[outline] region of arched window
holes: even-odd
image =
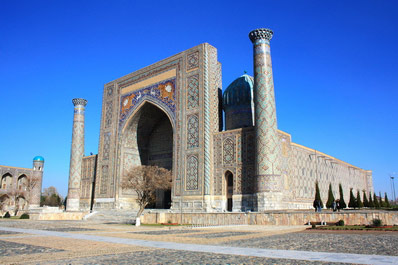
[[[12,175],[9,173],[7,173],[3,175],[1,179],[1,189],[7,189],[11,188],[12,184]]]
[[[23,174],[24,175],[22,175],[18,178],[17,185],[17,189],[20,191],[26,191],[28,188],[28,180],[27,176]]]

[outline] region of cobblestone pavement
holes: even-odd
[[[110,225],[78,221],[48,221],[14,220],[6,221],[0,220],[0,264],[345,264],[337,262],[356,262],[362,264],[368,264],[367,259],[373,259],[372,263],[381,264],[393,261],[389,264],[398,264],[398,233],[393,232],[383,233],[329,233],[320,232],[316,233],[304,231],[305,227],[252,226],[244,226],[192,229],[185,229],[180,227],[164,228],[145,226],[137,227],[129,225]],[[363,254],[388,255],[392,257],[374,256],[367,256]],[[5,231],[1,228],[10,230],[13,228],[20,229],[16,231]],[[355,253],[364,255],[344,254],[337,253]]]
[[[239,236],[244,235],[249,235],[254,233],[248,232],[237,232],[233,231],[235,232],[224,232],[210,233],[202,234],[186,235],[184,236],[189,237],[204,238],[209,239],[223,237]]]
[[[191,230],[169,230],[151,231],[147,231],[129,232],[131,233],[138,234],[155,235],[168,235],[181,234],[194,233],[203,232],[203,230],[195,230],[189,229]]]
[[[49,265],[62,264],[105,264],[103,265],[112,264],[189,264],[287,264],[334,264],[345,264],[343,263],[335,263],[302,261],[298,260],[261,258],[233,255],[226,255],[207,253],[201,253],[185,251],[161,250],[156,250],[152,251],[143,251],[131,253],[126,253],[115,255],[108,255],[98,256],[94,258],[93,257],[89,257],[74,259],[67,259],[44,263]]]
[[[0,257],[3,256],[10,256],[23,254],[28,253],[30,254],[41,253],[53,252],[62,251],[62,250],[44,247],[36,246],[28,244],[25,244],[10,242],[0,240]]]
[[[352,234],[348,232],[343,234],[301,232],[263,237],[235,241],[231,241],[221,244],[229,246],[256,248],[294,250],[343,253],[369,254],[378,255],[383,255],[398,256],[398,232],[373,234],[368,233]]]

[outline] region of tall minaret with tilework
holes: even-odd
[[[281,185],[280,158],[280,147],[278,138],[276,110],[273,78],[270,48],[270,41],[273,35],[273,31],[269,29],[262,28],[250,31],[249,37],[253,44],[254,68],[254,94],[255,112],[256,158],[255,162],[256,168],[257,200],[259,211],[270,209],[279,208],[282,199],[280,191]]]
[[[69,179],[67,200],[66,211],[79,211],[80,197],[81,170],[82,166],[82,160],[84,153],[84,120],[85,118],[84,113],[87,100],[79,98],[72,99],[74,106],[74,112],[73,129],[71,151],[70,164]]]

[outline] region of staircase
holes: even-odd
[[[135,223],[135,219],[137,214],[137,211],[129,210],[123,210],[111,209],[109,210],[97,210],[85,216],[84,219],[85,220],[93,222],[104,223],[109,223],[130,224]]]

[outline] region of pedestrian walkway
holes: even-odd
[[[174,250],[211,253],[219,254],[234,255],[269,258],[282,259],[304,260],[308,261],[329,262],[354,263],[357,264],[398,264],[398,256],[365,255],[361,254],[335,253],[304,251],[270,249],[250,248],[233,247],[213,245],[191,244],[186,244],[170,242],[153,241],[105,236],[94,235],[81,233],[70,233],[32,229],[28,229],[5,227],[0,227],[0,230],[11,232],[25,233],[30,234],[44,236],[52,236],[64,238],[110,243],[131,245],[144,247]]]

